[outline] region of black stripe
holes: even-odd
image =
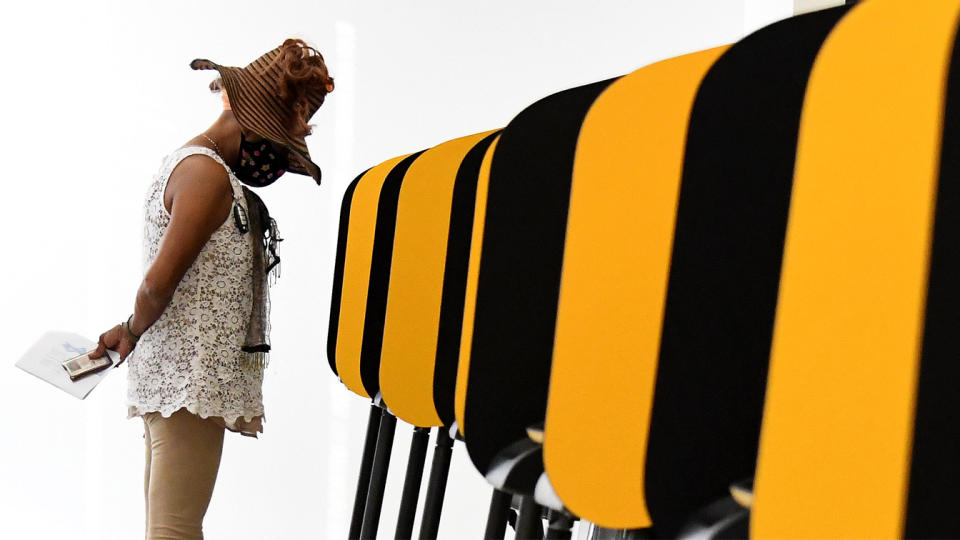
[[[341,207],[339,226],[338,241],[336,250],[331,299],[327,347],[328,362],[334,374],[338,374],[335,359],[342,294],[343,276],[349,227],[349,221],[353,195],[358,184],[370,169],[368,169],[356,177],[348,186],[344,194]]]
[[[788,19],[767,27],[743,39],[723,54],[705,76],[694,103],[688,132],[645,469],[646,500],[658,537],[675,537],[692,511],[728,494],[728,484],[754,475],[793,174],[801,111],[809,73],[825,38],[849,8],[840,7]]]
[[[400,161],[388,174],[381,189],[379,198],[366,306],[360,358],[361,380],[369,396],[374,397],[379,393],[379,374],[389,281],[391,266],[399,195],[403,179],[412,162],[424,152],[420,151]]]
[[[444,425],[449,426],[455,421],[454,408],[456,382],[467,277],[479,171],[483,158],[500,130],[477,142],[465,156],[458,169],[454,186],[444,273],[433,388],[435,408]]]
[[[526,427],[544,422],[560,279],[575,148],[582,122],[590,106],[612,79],[558,92],[531,105],[512,120],[503,132],[493,155],[483,236],[465,414],[468,453],[476,467],[485,474],[496,455],[512,443],[526,437]]]
[[[960,327],[960,175],[960,42],[955,35],[947,84],[939,179],[936,202],[923,340],[918,382],[912,454],[904,535],[908,538],[960,538],[960,389],[960,363],[957,359],[957,332]]]

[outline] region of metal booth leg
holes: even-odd
[[[484,540],[502,540],[505,534],[512,495],[494,488],[491,500],[486,528],[484,535]]]
[[[437,432],[436,441],[431,470],[424,507],[419,538],[423,540],[436,540],[438,533],[440,519],[449,471],[454,440],[450,437],[448,428],[440,427]]]
[[[395,536],[396,540],[407,540],[411,539],[415,518],[417,505],[425,462],[429,437],[430,428],[414,427],[413,432],[397,524]]]
[[[376,447],[360,536],[360,540],[374,540],[377,534],[389,464],[395,434],[396,418],[385,409],[382,410]]]
[[[535,502],[532,496],[523,497],[521,502],[519,515],[517,519],[516,532],[515,538],[518,540],[538,540],[543,539],[543,526],[541,518],[542,507]]]
[[[371,404],[363,453],[362,454],[361,463],[348,538],[352,540],[359,539],[370,481],[371,472],[382,411],[377,405]]]

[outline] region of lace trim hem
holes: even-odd
[[[183,409],[204,419],[210,418],[228,430],[248,436],[257,437],[257,433],[263,433],[263,423],[265,416],[262,410],[244,410],[243,412],[231,411],[220,413],[208,410],[195,403],[181,405],[171,405],[159,407],[155,406],[137,405],[128,404],[128,419],[141,416],[153,412],[160,413],[164,418],[168,418],[178,410]]]

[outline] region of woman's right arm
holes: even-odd
[[[148,269],[136,295],[134,314],[130,321],[130,330],[139,336],[158,319],[171,301],[179,283],[213,233],[229,216],[233,201],[232,189],[225,168],[208,156],[194,155],[186,158],[175,168],[168,181],[164,202],[171,215],[170,222],[161,240],[157,256]],[[118,324],[100,336],[98,348],[91,358],[101,357],[107,348],[121,352],[121,363],[133,347],[123,342],[124,331]]]

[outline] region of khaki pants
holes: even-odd
[[[145,425],[146,459],[144,486],[146,506],[146,539],[151,540],[182,540],[203,539],[202,522],[212,496],[221,457],[225,429],[209,419],[203,419],[181,408],[166,419],[158,411],[142,415]]]

